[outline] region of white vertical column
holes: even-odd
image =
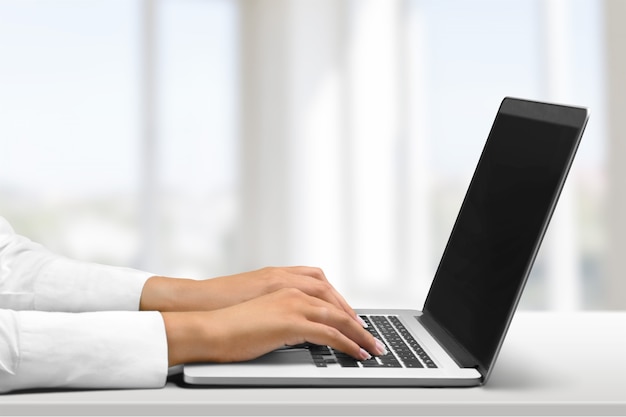
[[[268,264],[308,264],[322,267],[335,284],[342,284],[346,264],[344,207],[346,202],[343,178],[345,174],[343,151],[344,145],[344,36],[343,27],[345,2],[330,0],[308,1],[275,0],[247,1],[239,2],[241,13],[241,153],[242,157],[241,198],[241,238],[244,267],[256,267]]]
[[[284,0],[265,0],[251,1],[243,0],[239,2],[240,14],[240,156],[240,221],[239,246],[241,253],[240,268],[252,268],[289,263],[290,244],[291,206],[291,171],[294,164],[290,156],[291,146],[288,135],[291,112],[288,100],[288,94],[290,75],[288,61],[288,33],[289,2]]]
[[[139,12],[141,21],[140,68],[140,110],[141,120],[140,171],[139,198],[140,234],[141,238],[140,251],[137,267],[146,270],[155,270],[159,268],[157,264],[158,221],[157,174],[157,115],[158,83],[156,77],[157,53],[157,23],[157,0],[142,0]]]
[[[575,190],[574,185],[575,179],[574,172],[571,172],[562,192],[553,217],[547,232],[545,246],[548,252],[546,274],[549,308],[553,310],[575,310],[580,307],[581,293],[581,282],[580,271],[578,263],[579,255],[575,221]],[[571,30],[569,26],[569,3],[565,0],[547,0],[542,3],[544,8],[544,27],[546,86],[548,100],[556,102],[568,102],[568,93],[573,86],[569,77],[570,53],[571,46],[569,41]]]
[[[418,305],[422,305],[433,277],[434,267],[431,263],[431,179],[427,140],[429,129],[429,114],[427,102],[427,63],[426,45],[427,21],[420,3],[406,0],[402,2],[401,25],[400,60],[401,106],[400,110],[401,140],[401,167],[398,171],[400,188],[398,197],[399,205],[398,227],[400,245],[399,252],[401,256],[399,276],[410,291],[410,297]]]
[[[389,286],[392,278],[397,276],[398,270],[397,189],[397,169],[400,158],[398,144],[399,131],[398,120],[400,98],[398,80],[398,53],[400,1],[359,0],[351,3],[351,25],[349,37],[349,62],[348,66],[349,98],[348,106],[351,137],[351,186],[350,194],[353,215],[352,222],[353,272],[363,287],[382,288]]]
[[[623,21],[626,14],[626,2],[615,0],[605,0],[604,4],[607,67],[608,125],[608,171],[609,175],[608,212],[607,273],[605,288],[606,307],[610,309],[626,309],[626,155],[626,106],[626,50],[623,43],[626,38],[626,27]]]
[[[287,80],[289,84],[288,99],[291,115],[289,129],[291,164],[290,178],[292,187],[290,208],[293,214],[291,221],[291,256],[294,263],[307,263],[321,266],[334,284],[346,288],[350,285],[346,278],[347,229],[344,209],[347,204],[344,178],[347,174],[346,164],[345,133],[345,41],[346,2],[333,0],[299,0],[290,2],[288,55],[290,72]]]

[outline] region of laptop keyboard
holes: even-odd
[[[380,340],[386,345],[388,353],[382,356],[373,357],[368,360],[359,361],[344,353],[335,350],[327,346],[309,345],[309,351],[317,367],[326,367],[330,364],[338,364],[343,367],[356,367],[399,368],[403,367],[410,368],[437,368],[437,366],[400,321],[397,316],[370,315],[361,317],[368,326],[367,330],[375,337]]]

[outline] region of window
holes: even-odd
[[[433,0],[330,0],[254,2],[243,0],[94,0],[8,1],[0,2],[0,211],[18,231],[69,257],[131,266],[177,276],[214,276],[267,265],[308,264],[320,266],[353,304],[420,308],[500,101],[507,95],[583,105],[592,108],[592,118],[522,301],[522,308],[541,309],[601,308],[604,302],[605,192],[605,113],[602,3],[588,0],[559,1]]]

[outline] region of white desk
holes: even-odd
[[[592,415],[626,415],[626,312],[610,312],[564,314],[523,312],[516,315],[490,380],[485,387],[454,389],[399,389],[395,388],[335,389],[243,389],[194,389],[181,387],[171,381],[161,390],[42,392],[0,396],[0,415],[274,415]]]

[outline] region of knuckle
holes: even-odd
[[[312,295],[313,295],[319,298],[328,298],[330,293],[332,292],[332,288],[329,283],[324,282],[320,282],[318,281],[311,287]]]
[[[322,282],[320,287],[323,294],[327,294],[332,292],[333,288],[328,282]]]
[[[326,321],[330,315],[331,313],[329,308],[325,306],[319,306],[317,312],[319,316],[322,321]]]
[[[340,339],[342,334],[341,333],[339,330],[333,327],[326,327],[325,332],[326,332],[326,336],[331,340],[336,340]]]
[[[322,269],[318,267],[311,267],[312,274],[317,277],[320,278],[324,277],[325,275]]]

